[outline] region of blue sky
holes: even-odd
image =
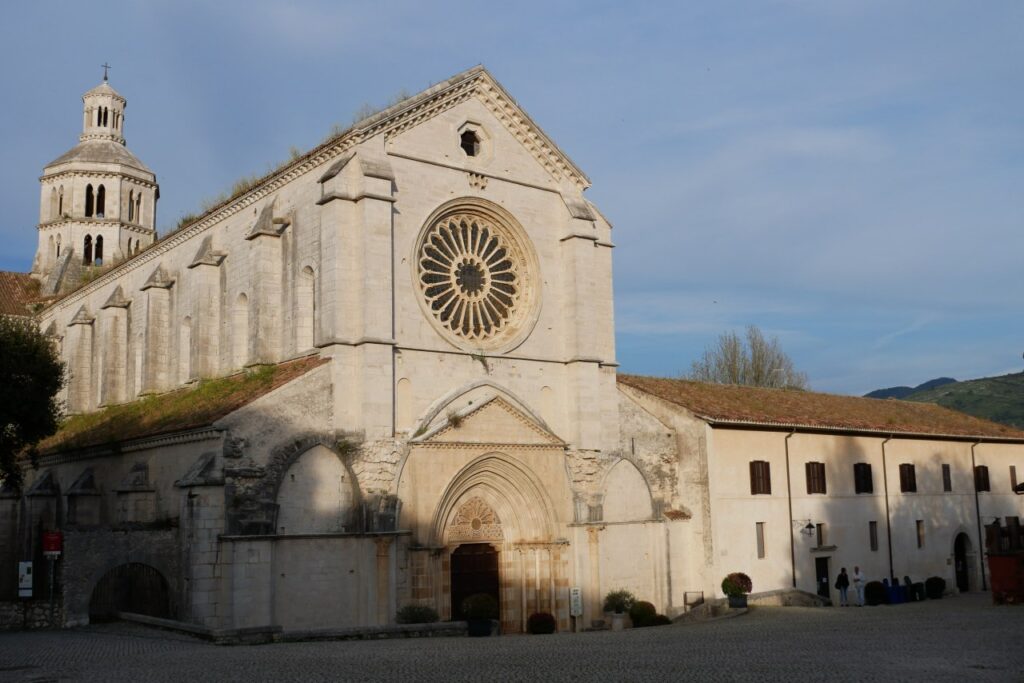
[[[480,62],[489,69],[593,180],[589,196],[614,223],[618,357],[624,371],[677,375],[722,331],[754,324],[777,336],[815,389],[852,394],[947,375],[962,379],[1021,370],[1024,344],[1024,3],[786,1],[681,3],[555,2],[534,3],[316,2],[20,2],[6,8],[0,35],[6,125],[1,128],[0,200],[5,208],[0,269],[27,270],[35,249],[39,175],[44,165],[78,141],[81,94],[100,80],[103,61],[112,63],[111,82],[127,99],[127,145],[157,173],[161,188],[158,223],[163,229],[243,176],[286,160],[290,147],[311,148],[337,123],[346,125],[362,103],[383,104],[402,89],[414,92]]]

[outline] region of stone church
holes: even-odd
[[[461,618],[461,598],[482,591],[498,599],[502,632],[521,632],[530,613],[550,611],[562,631],[600,624],[604,594],[625,587],[671,616],[719,593],[723,574],[745,570],[759,592],[793,587],[827,596],[838,567],[859,564],[872,576],[941,575],[964,591],[985,588],[983,526],[1019,524],[1016,466],[1024,466],[1024,433],[933,406],[790,391],[723,387],[617,374],[612,296],[612,225],[584,195],[591,182],[485,69],[476,66],[359,122],[168,234],[156,235],[157,176],[125,146],[126,99],[105,82],[84,94],[80,143],[43,169],[38,244],[31,275],[2,274],[0,313],[33,315],[67,363],[66,424],[43,444],[22,488],[0,488],[0,602],[14,600],[18,561],[36,560],[34,598],[44,595],[49,573],[40,542],[44,531],[63,531],[62,557],[52,566],[64,625],[82,624],[121,611],[140,612],[212,629],[303,630],[389,625],[404,604],[431,605],[444,620]]]

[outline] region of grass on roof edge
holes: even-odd
[[[40,443],[39,451],[45,453],[93,446],[204,425],[247,403],[266,392],[273,384],[280,369],[277,365],[264,365],[251,368],[242,373],[219,378],[200,380],[196,385],[162,394],[147,396],[132,402],[107,407],[98,411],[66,418],[57,433]]]

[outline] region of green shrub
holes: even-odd
[[[943,578],[936,576],[931,576],[925,582],[925,590],[926,594],[929,599],[941,599],[946,587],[946,583]]]
[[[651,625],[651,622],[657,613],[655,606],[652,603],[644,601],[635,601],[629,610],[629,615],[634,627],[643,627]]]
[[[396,622],[399,624],[415,624],[434,623],[439,620],[439,616],[434,608],[427,606],[410,604],[399,609],[396,615]]]
[[[726,576],[721,585],[723,593],[727,596],[741,596],[750,593],[752,589],[752,582],[749,576],[741,572],[733,572]]]
[[[664,614],[657,614],[645,625],[649,626],[653,626],[670,625],[674,622]]]
[[[623,589],[609,592],[606,596],[604,602],[604,612],[627,613],[635,601],[635,596],[630,592]]]
[[[466,618],[475,620],[498,619],[499,607],[497,601],[490,595],[481,593],[471,595],[464,599],[461,605],[462,612]]]
[[[555,632],[556,628],[556,620],[550,613],[544,612],[538,612],[530,615],[527,622],[527,632],[533,634],[550,634]]]
[[[869,605],[875,605],[886,604],[888,601],[888,596],[885,585],[878,581],[870,581],[865,586],[865,602]]]

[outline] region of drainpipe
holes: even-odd
[[[984,539],[982,535],[982,525],[980,513],[980,504],[979,495],[976,477],[975,448],[981,441],[977,441],[971,444],[971,462],[972,466],[971,471],[975,489],[974,494],[979,545],[979,549],[980,569],[982,585],[982,591],[987,590],[985,567],[985,550]]]
[[[889,497],[887,478],[887,466],[885,445],[893,438],[890,434],[881,444],[883,467],[883,483],[885,503],[886,527],[888,547],[889,573],[890,580],[894,579],[893,553],[893,549],[890,514]]]
[[[790,551],[791,549],[791,565],[792,587],[796,588],[797,582],[796,577],[795,548],[795,544],[793,528],[793,511],[791,491],[790,463],[788,442],[796,430],[792,430],[784,439],[787,482],[787,497],[789,521]]]

